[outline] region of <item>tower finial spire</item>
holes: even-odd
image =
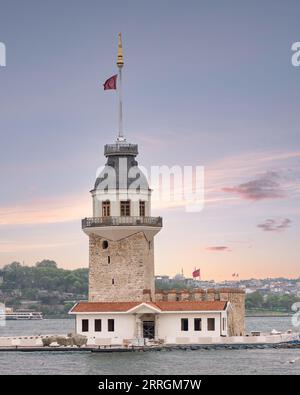
[[[124,138],[123,131],[123,123],[122,102],[122,68],[124,65],[123,53],[122,42],[122,37],[121,33],[119,33],[118,38],[118,48],[117,61],[117,65],[119,70],[118,75],[118,83],[119,103],[119,131],[117,139],[117,142],[124,142],[127,140]]]
[[[120,32],[118,35],[118,47],[117,62],[117,66],[120,68],[122,68],[124,64],[123,55],[122,40],[122,36]]]

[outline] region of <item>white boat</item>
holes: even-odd
[[[13,320],[42,320],[44,315],[40,312],[32,311],[25,310],[27,311],[12,311],[12,309],[6,309],[5,312],[0,310],[0,319]]]

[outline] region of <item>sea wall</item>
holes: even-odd
[[[154,345],[150,343],[143,346],[144,350],[153,350],[173,348],[176,349],[202,349],[206,347],[213,349],[223,348],[228,349],[237,349],[258,348],[273,347],[300,348],[300,338],[299,334],[293,333],[282,333],[280,334],[263,334],[260,336],[219,337],[203,338],[199,342],[195,343],[195,339],[187,339],[183,342],[172,343],[168,341],[160,346]],[[107,350],[116,351],[132,349],[140,349],[133,342],[128,344],[127,347],[104,344],[100,345],[95,341],[81,347],[71,346],[65,347],[57,344],[50,347],[44,347],[42,340],[46,336],[34,336],[30,337],[0,337],[0,351],[10,349],[15,351],[24,349],[33,351],[54,350],[76,351],[85,350]]]

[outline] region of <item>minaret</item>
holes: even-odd
[[[117,65],[119,69],[118,81],[119,99],[119,132],[115,143],[104,146],[104,154],[107,159],[106,165],[97,178],[94,187],[91,192],[93,201],[93,217],[82,219],[82,229],[89,237],[89,301],[106,302],[129,301],[154,301],[155,297],[154,266],[154,236],[162,229],[162,217],[151,217],[151,191],[145,176],[139,168],[136,159],[138,152],[138,145],[127,143],[123,133],[122,116],[121,71],[124,64],[123,57],[121,35],[119,34]]]

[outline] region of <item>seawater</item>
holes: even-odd
[[[15,352],[0,352],[0,374],[88,374],[106,375],[111,374],[166,374],[170,375],[177,374],[300,374],[300,349],[264,349],[260,350],[210,350],[149,352],[98,354],[87,352],[50,352],[29,353]],[[74,330],[74,320],[64,320],[22,321],[8,321],[4,327],[0,327],[0,336],[55,334],[65,334]],[[248,317],[246,321],[247,331],[255,330],[268,331],[274,329],[284,331],[292,328],[291,317]]]

